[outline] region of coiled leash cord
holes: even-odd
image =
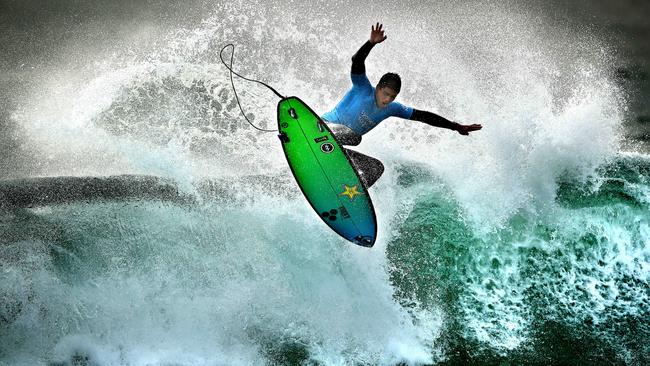
[[[249,120],[245,114],[241,105],[234,85],[233,74],[245,80],[258,83],[268,88],[272,91],[279,97],[284,99],[284,96],[277,92],[274,88],[267,84],[263,82],[256,80],[247,78],[239,74],[232,69],[233,62],[234,58],[234,52],[235,48],[234,44],[227,44],[221,49],[220,54],[220,58],[222,62],[230,72],[230,77],[231,83],[236,99],[237,103],[242,114],[246,120],[251,126],[260,131],[267,132],[275,132],[279,130],[270,130],[261,128],[255,125]],[[226,63],[222,55],[225,49],[230,46],[232,50],[230,61],[230,66]]]

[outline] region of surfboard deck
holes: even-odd
[[[329,128],[306,103],[294,96],[285,98],[280,101],[277,108],[279,137],[287,160],[296,181],[307,200],[318,215],[332,230],[353,243],[366,247],[373,247],[377,233],[377,223],[374,209],[366,188],[347,154],[337,141]]]

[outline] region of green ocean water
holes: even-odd
[[[648,212],[650,160],[638,156],[621,156],[599,168],[597,180],[558,182],[556,205],[545,213],[517,213],[499,230],[478,234],[448,190],[432,189],[435,178],[419,166],[403,165],[395,172],[401,193],[412,197],[411,204],[397,205],[390,234],[384,233],[385,244],[370,250],[345,243],[314,218],[300,196],[288,199],[262,196],[252,202],[221,202],[218,197],[205,197],[201,205],[137,200],[76,203],[22,209],[2,214],[2,256],[0,358],[6,364],[91,365],[132,364],[206,365],[211,364],[522,364],[645,364],[650,356],[647,344],[650,292],[648,282],[650,218]],[[273,206],[273,219],[268,219],[268,207]]]
[[[408,215],[398,237],[388,245],[388,256],[394,267],[391,277],[402,305],[438,304],[450,315],[445,318],[445,331],[440,340],[450,357],[442,364],[646,364],[650,355],[646,339],[650,330],[650,287],[648,283],[648,239],[650,212],[648,208],[648,181],[650,166],[646,158],[626,156],[598,168],[599,179],[580,182],[565,180],[558,183],[556,207],[542,215],[520,214],[513,216],[505,227],[487,235],[478,237],[467,226],[457,205],[443,194],[426,194]]]

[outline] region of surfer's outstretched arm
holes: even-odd
[[[414,109],[410,119],[413,120],[425,123],[431,126],[450,129],[454,130],[463,135],[468,135],[470,132],[479,130],[483,127],[480,124],[464,125],[450,121],[440,116],[430,112]]]
[[[371,34],[369,39],[355,54],[352,58],[352,63],[351,74],[365,74],[365,65],[364,63],[366,58],[375,44],[382,42],[388,37],[384,35],[383,25],[378,22],[375,26],[371,26]]]

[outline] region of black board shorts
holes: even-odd
[[[350,158],[354,166],[357,170],[366,187],[367,188],[372,186],[384,172],[384,165],[377,159],[350,149],[344,148]],[[361,142],[362,136],[357,133],[350,128],[344,125],[332,123],[325,120],[328,126],[340,144],[346,146],[358,146]]]

